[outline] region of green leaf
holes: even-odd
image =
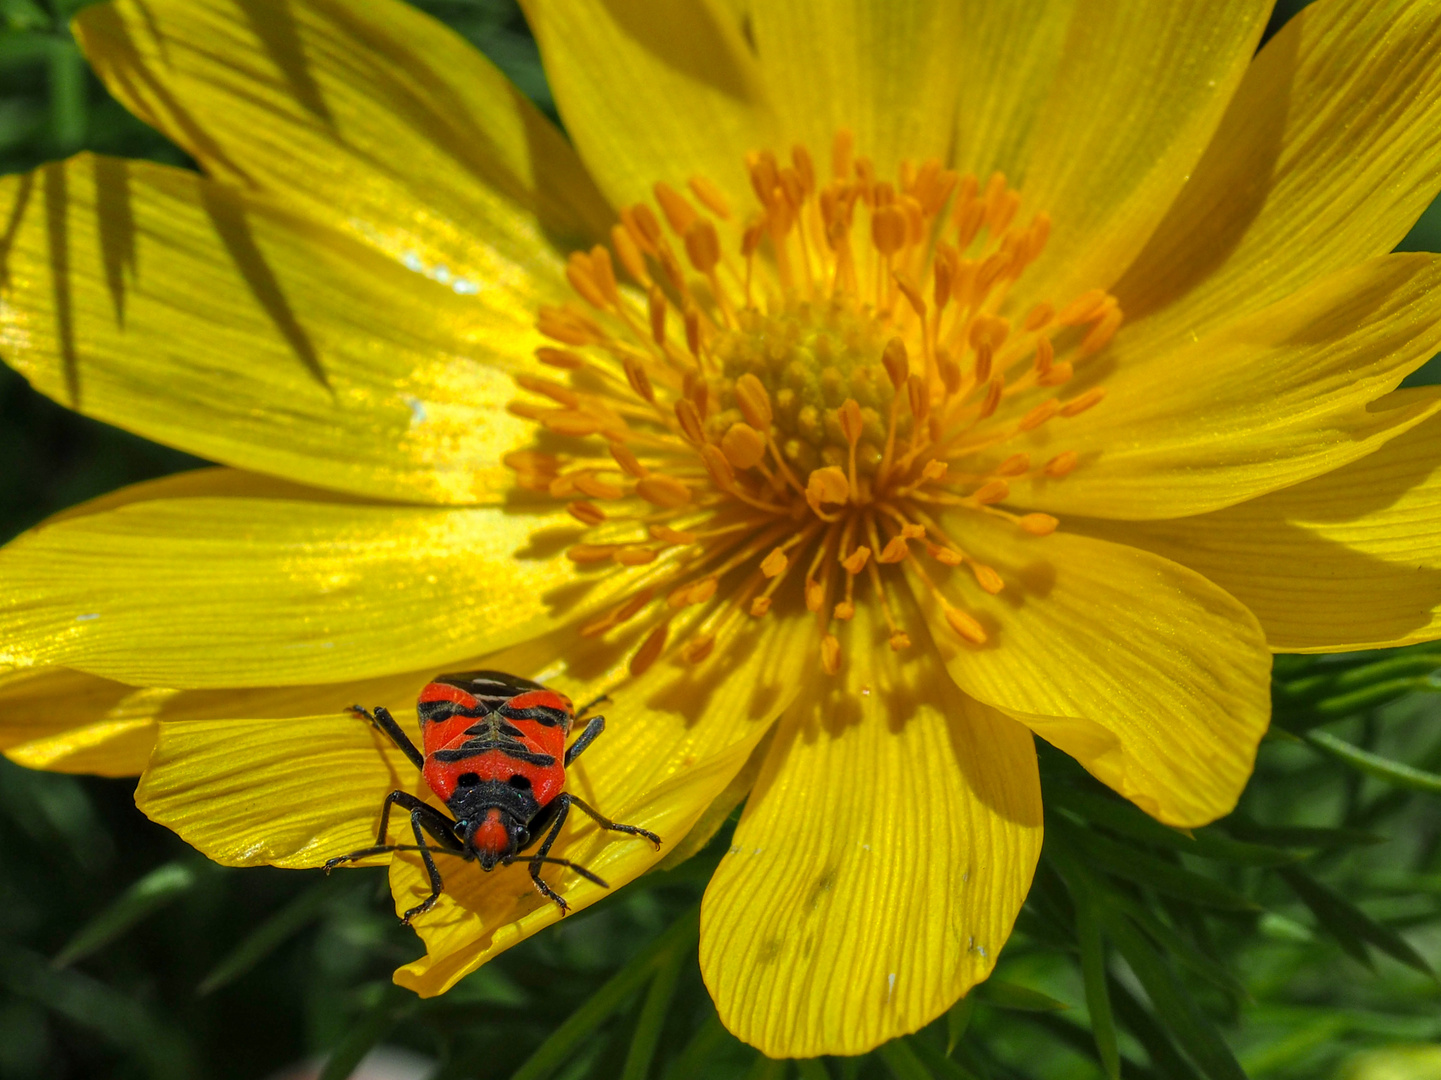
[[[972,996],[976,996],[984,1003],[997,1008],[1020,1011],[1047,1011],[1068,1010],[1070,1006],[1039,991],[992,977],[979,985],[972,991]]]
[[[1210,1080],[1247,1080],[1232,1051],[1196,1004],[1190,994],[1165,959],[1157,953],[1147,938],[1124,917],[1102,912],[1102,917],[1107,933],[1146,991],[1158,1016],[1165,1024],[1169,1033]]]
[[[658,965],[665,962],[672,949],[690,949],[699,938],[699,904],[695,904],[650,945],[636,955],[566,1019],[513,1075],[511,1080],[540,1080],[568,1061],[576,1048],[653,976]]]
[[[714,1059],[719,1051],[729,1043],[737,1042],[721,1023],[716,1013],[712,1011],[668,1067],[664,1075],[665,1080],[689,1080],[703,1071],[707,1063]]]
[[[1188,902],[1228,910],[1257,911],[1259,906],[1223,885],[1143,852],[1081,829],[1059,815],[1049,815],[1046,843],[1048,847],[1058,843],[1083,851],[1096,866],[1116,876]]]
[[[1433,794],[1441,794],[1441,775],[1396,762],[1364,750],[1325,732],[1312,731],[1303,736],[1307,743],[1352,767],[1392,785]]]
[[[647,993],[634,1031],[621,1076],[621,1080],[647,1080],[666,1016],[673,1002],[673,996],[682,965],[689,955],[690,949],[683,943],[674,945],[663,955]]]
[[[1346,951],[1369,966],[1370,962],[1362,942],[1368,943],[1416,970],[1435,978],[1435,973],[1425,959],[1395,931],[1373,919],[1358,907],[1302,870],[1294,867],[1280,870],[1281,876],[1322,925]]]
[[[1112,1080],[1120,1080],[1119,1042],[1107,986],[1106,956],[1099,921],[1095,915],[1092,898],[1081,889],[1081,895],[1072,895],[1076,913],[1076,930],[1088,1011],[1098,1055],[1107,1076]]]
[[[1226,828],[1233,833],[1253,841],[1276,846],[1327,850],[1352,846],[1380,844],[1387,841],[1387,837],[1359,829],[1294,826],[1263,826],[1250,821],[1239,815],[1234,814],[1225,821]]]
[[[1108,988],[1118,1019],[1137,1039],[1146,1051],[1156,1073],[1165,1080],[1203,1080],[1195,1069],[1177,1050],[1170,1035],[1157,1020],[1122,983],[1113,978],[1108,978]]]
[[[910,1036],[903,1039],[907,1046],[927,1071],[928,1075],[938,1080],[982,1080],[978,1075],[941,1052],[939,1048],[926,1039],[918,1036]]]
[[[817,1058],[796,1059],[795,1063],[800,1080],[832,1080],[831,1075],[821,1060]]]
[[[1163,825],[1128,802],[1064,785],[1057,785],[1046,792],[1048,805],[1058,805],[1074,812],[1088,822],[1102,826],[1144,843],[1162,846],[1196,856],[1243,865],[1266,866],[1282,865],[1297,861],[1302,855],[1281,848],[1238,841],[1214,832],[1189,833]]]
[[[949,1055],[961,1041],[970,1023],[975,1007],[976,999],[969,994],[959,1000],[948,1010],[946,1018],[947,1032],[947,1042],[946,1051]]]
[[[96,952],[151,914],[188,892],[196,884],[197,876],[193,867],[177,861],[162,865],[132,884],[111,904],[76,933],[54,958],[52,964],[59,969]]]
[[[932,1075],[917,1055],[909,1040],[902,1038],[896,1038],[882,1045],[875,1052],[881,1059],[895,1080],[932,1080]]]
[[[240,978],[291,937],[302,930],[320,915],[329,901],[347,886],[349,875],[326,878],[299,895],[283,908],[257,926],[201,980],[196,991],[199,996],[206,996]]]

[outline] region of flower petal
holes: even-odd
[[[509,644],[590,612],[625,581],[624,573],[586,573],[561,554],[575,523],[563,513],[514,513],[495,508],[450,509],[370,504],[331,497],[245,474],[213,469],[197,479],[159,482],[127,490],[132,501],[117,506],[112,496],[90,512],[70,512],[14,540],[0,555],[6,590],[0,601],[0,663],[64,665],[138,685],[220,687],[323,683],[437,666]]]
[[[1441,408],[1441,390],[1428,388],[1388,393],[1441,346],[1441,256],[1417,254],[1384,256],[1335,275],[1196,342],[1159,356],[1138,355],[1134,344],[1116,342],[1114,373],[1097,372],[1107,392],[1104,402],[1075,418],[1044,425],[1032,440],[1033,457],[1073,449],[1082,464],[1064,480],[1030,479],[1015,486],[1017,501],[1056,512],[1131,519],[1166,518],[1211,511],[1310,478],[1360,458]]]
[[[1258,43],[1272,6],[1269,0],[1225,0],[1202,5],[1144,2],[1119,4],[1111,0],[1078,0],[1048,101],[1037,118],[1023,192],[1026,207],[1049,213],[1055,225],[1042,260],[1018,284],[1027,294],[1062,301],[1091,287],[1106,287],[1118,279],[1158,225],[1204,151]]]
[[[1193,568],[1232,594],[1256,614],[1274,651],[1319,652],[1379,648],[1441,639],[1441,418],[1432,418],[1391,441],[1367,457],[1321,477],[1217,512],[1173,521],[1117,524],[1074,521],[1076,528],[1140,546]]]
[[[65,668],[22,669],[0,675],[0,749],[9,759],[28,768],[109,776],[134,776],[143,770],[154,745],[156,729],[148,710],[133,708],[137,697],[150,696],[151,692]]]
[[[1202,825],[1231,810],[1243,788],[1270,716],[1269,655],[1261,629],[1247,608],[1194,571],[1139,549],[1063,532],[1039,538],[982,514],[960,513],[941,522],[969,556],[998,570],[1006,586],[997,596],[983,591],[963,568],[937,580],[950,602],[973,614],[989,632],[989,642],[977,648],[964,643],[951,631],[933,594],[917,587],[949,672],[966,693],[1009,714],[1081,762],[1093,774],[1161,821],[1182,827]]]
[[[373,245],[428,276],[481,289],[536,273],[562,281],[550,246],[587,246],[609,226],[610,214],[573,151],[554,127],[499,71],[450,29],[398,0],[370,0],[360,5],[301,0],[123,0],[88,8],[75,21],[76,36],[99,75],[126,107],[183,146],[213,178],[273,195],[298,212]]]
[[[212,859],[225,865],[318,866],[330,857],[374,844],[381,802],[387,791],[412,787],[415,769],[388,737],[354,715],[338,712],[286,721],[230,719],[161,722],[153,758],[136,791],[136,803],[147,816],[173,830]]]
[[[82,413],[209,458],[322,486],[414,501],[469,502],[511,486],[498,458],[520,442],[531,426],[502,410],[515,389],[499,368],[509,368],[541,340],[531,326],[542,294],[523,276],[477,295],[459,295],[342,236],[184,171],[146,163],[84,155],[0,182],[0,205],[7,220],[0,252],[0,347],[6,359],[39,390]]]
[[[720,187],[737,214],[752,201],[743,155],[769,145],[772,125],[758,69],[732,13],[706,0],[656,0],[643,4],[580,0],[525,0],[523,6],[537,40],[558,108],[579,153],[614,207],[652,200],[653,184],[662,181],[681,191],[693,176],[702,175]]]
[[[947,0],[913,0],[903,3],[874,4],[858,0],[834,0],[820,4],[796,0],[769,0],[752,8],[750,25],[767,86],[783,133],[809,147],[823,184],[828,175],[832,141],[838,129],[849,129],[854,136],[855,154],[870,157],[881,177],[894,177],[902,160],[946,159],[961,78],[966,74],[953,52],[965,34],[959,6]]]
[[[1013,185],[1024,182],[1037,120],[1060,66],[1077,0],[1033,0],[1023,5],[1001,5],[982,0],[962,0],[964,30],[955,43],[955,65],[964,75],[960,84],[955,156],[956,169],[985,179],[996,171],[1002,171]]]
[[[1263,307],[1332,272],[1392,250],[1441,188],[1441,155],[1435,151],[1435,133],[1441,122],[1441,69],[1429,62],[1441,45],[1441,10],[1428,0],[1380,0],[1367,4],[1320,0],[1296,15],[1261,51],[1246,74],[1211,145],[1150,244],[1115,290],[1130,318],[1154,314],[1131,329],[1141,347],[1152,351]]]
[[[1033,740],[1022,726],[956,691],[928,640],[898,657],[886,647],[886,629],[869,605],[862,605],[843,634],[841,677],[816,679],[784,719],[728,852],[707,889],[702,907],[700,959],[703,975],[727,1030],[774,1058],[858,1053],[927,1024],[990,972],[1028,890],[1041,843],[1041,802]]]
[[[584,864],[616,889],[652,867],[677,847],[745,765],[753,748],[803,687],[797,669],[815,668],[814,621],[800,613],[778,619],[775,612],[762,621],[747,620],[699,666],[664,658],[636,679],[626,679],[625,651],[592,640],[579,642],[561,635],[519,646],[485,662],[503,670],[533,671],[580,702],[597,693],[610,692],[607,730],[568,773],[567,788],[615,820],[654,830],[665,841],[659,853],[644,841],[599,831],[584,814],[574,811],[551,853]],[[395,981],[427,997],[441,993],[491,958],[560,918],[559,909],[535,890],[521,864],[486,875],[473,863],[449,871],[440,903],[414,925],[427,946],[426,956],[396,971]],[[430,891],[418,861],[404,855],[392,862],[391,879],[398,913],[416,906]],[[567,871],[549,867],[544,878],[577,910],[603,898],[605,890]]]

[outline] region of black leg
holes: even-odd
[[[577,739],[567,750],[564,757],[564,766],[568,768],[577,757],[604,731],[605,723],[605,716],[596,716],[590,721]]]
[[[590,816],[604,829],[643,837],[652,842],[658,850],[663,842],[657,835],[647,830],[634,826],[617,823],[604,817],[591,806],[575,795],[563,796]]]
[[[393,850],[400,850],[400,846],[385,843],[391,806],[398,804],[411,812],[413,821],[418,815],[427,830],[447,853],[464,854],[464,845],[454,832],[454,823],[434,808],[408,792],[397,790],[392,792],[384,799],[376,844],[372,847],[330,859],[323,865],[326,873],[341,864]]]
[[[551,889],[540,877],[540,868],[547,860],[548,852],[557,838],[567,816],[572,797],[567,794],[561,794],[555,800],[556,810],[552,826],[546,838],[536,853],[529,861],[530,874],[536,887],[542,894],[558,905],[563,917],[568,911],[568,905],[565,900]]]
[[[591,882],[607,889],[610,887],[606,881],[583,866],[571,860],[553,857],[544,857],[540,860],[547,864],[559,865],[570,869]]]
[[[426,843],[423,823],[424,813],[418,808],[412,811],[411,818],[413,831],[422,860],[428,875],[431,893],[422,903],[406,911],[401,920],[402,925],[409,926],[414,918],[430,910],[439,898],[443,888],[443,881],[434,861],[429,847]]]
[[[359,705],[352,705],[349,710],[361,716],[387,734],[419,770],[424,768],[424,757],[386,709],[380,706],[375,708],[373,715]]]
[[[384,844],[360,850],[328,860],[324,867],[327,874],[337,866],[349,861],[356,861],[376,855],[391,853],[399,851],[421,851],[420,846],[412,844]],[[464,852],[441,848],[431,848],[432,854],[445,854],[466,857]],[[562,860],[547,860],[553,862]]]

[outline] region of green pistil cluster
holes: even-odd
[[[864,428],[857,449],[857,468],[862,474],[873,475],[882,458],[891,403],[895,393],[881,358],[889,334],[870,312],[839,299],[826,304],[799,302],[778,313],[764,314],[753,310],[740,313],[737,328],[720,334],[712,349],[722,366],[722,377],[716,388],[723,409],[708,418],[712,436],[718,439],[733,423],[743,419],[734,394],[735,381],[748,372],[758,378],[768,391],[774,410],[774,435],[784,457],[802,477],[819,466],[846,466],[849,450],[836,411],[849,398],[860,405]],[[902,439],[910,432],[910,411],[902,409],[897,421],[897,437]]]

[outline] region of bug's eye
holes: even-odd
[[[478,774],[473,772],[462,773],[457,779],[456,783],[458,787],[467,787],[476,785],[480,780]]]
[[[523,848],[530,842],[530,838],[528,830],[521,826],[516,832],[514,838],[515,844],[517,849]]]
[[[520,774],[513,774],[508,781],[508,785],[516,790],[523,791],[528,791],[532,789],[532,783],[528,778]]]

